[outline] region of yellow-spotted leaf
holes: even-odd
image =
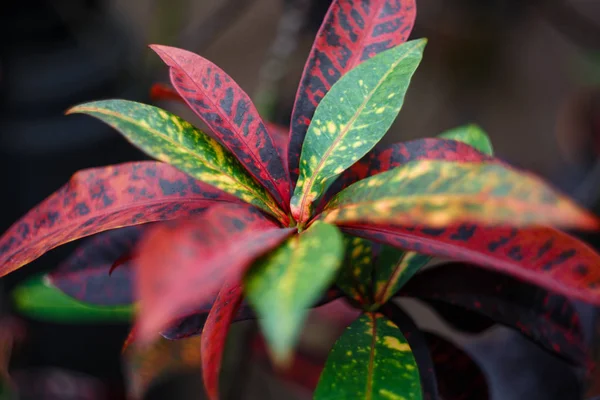
[[[408,42],[383,52],[357,66],[335,83],[319,104],[312,119],[303,144],[300,160],[300,173],[291,203],[292,214],[297,221],[303,224],[311,217],[312,203],[324,192],[334,179],[372,149],[388,130],[401,108],[412,76],[421,60],[426,40],[421,39]]]
[[[373,265],[373,242],[361,238],[348,235],[344,235],[345,253],[343,265],[337,278],[336,283],[339,288],[348,296],[359,304],[368,305],[372,303],[371,277]]]
[[[593,229],[599,225],[597,219],[563,195],[557,192],[537,177],[497,163],[462,163],[423,160],[413,162],[355,183],[336,195],[324,210],[323,219],[327,222],[346,225],[355,223],[394,224],[406,226],[420,225],[430,228],[442,228],[454,223],[470,222],[488,225],[498,225],[518,227],[543,224],[574,228]]]
[[[335,226],[316,221],[308,230],[291,238],[276,250],[255,263],[246,276],[244,281],[247,298],[259,316],[259,321],[275,362],[283,366],[291,361],[292,349],[296,341],[309,308],[314,305],[335,278],[340,264],[343,258],[343,248],[342,235]]]
[[[330,353],[314,395],[315,400],[359,399],[370,400],[388,400],[392,399],[413,400],[422,400],[423,396],[419,376],[419,370],[410,347],[402,333],[394,323],[379,314],[369,313],[363,315],[347,328]]]
[[[171,164],[182,171],[199,180],[218,188],[262,209],[285,222],[287,218],[266,190],[251,177],[237,159],[215,140],[181,118],[159,108],[126,100],[107,100],[83,104],[70,109],[67,113],[84,113],[95,117],[110,125],[124,135],[126,139],[154,158]]]
[[[460,126],[442,133],[438,137],[445,139],[449,139],[462,142],[471,146],[483,153],[489,155],[493,155],[493,148],[490,140],[487,134],[477,124],[470,124],[468,125]]]

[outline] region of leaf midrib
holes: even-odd
[[[332,143],[318,163],[316,169],[303,187],[304,191],[300,206],[300,211],[299,220],[304,222],[305,214],[305,208],[307,199],[311,192],[318,174],[323,167],[325,162],[339,143],[350,130],[353,124],[362,112],[381,84],[392,72],[398,64],[412,54],[416,48],[421,47],[421,46],[416,45],[422,42],[416,42],[416,44],[392,65],[384,75],[378,82],[373,89],[365,99],[356,112],[345,126],[345,128]],[[337,80],[336,84],[341,81]]]

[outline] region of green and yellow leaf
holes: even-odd
[[[337,286],[344,291],[345,294],[360,304],[370,304],[372,299],[371,282],[372,278],[371,276],[373,265],[373,244],[371,241],[348,235],[344,235],[345,253],[344,262],[336,281]]]
[[[346,225],[354,223],[396,224],[405,226],[422,225],[432,228],[440,228],[455,223],[470,222],[488,225],[528,226],[541,224],[593,229],[599,225],[597,219],[563,195],[557,192],[537,177],[497,163],[462,163],[423,160],[413,162],[355,183],[342,191],[327,205],[322,217],[326,222]]]
[[[133,144],[154,158],[172,165],[193,177],[233,195],[285,221],[286,217],[266,190],[249,175],[239,161],[227,150],[216,141],[186,121],[164,110],[152,106],[125,100],[107,100],[83,104],[70,109],[68,113],[84,113],[95,117],[110,125],[121,133]]]
[[[363,315],[347,328],[330,353],[314,395],[315,400],[359,399],[370,400],[419,400],[423,398],[419,375],[419,370],[410,347],[398,327],[380,314],[368,313]]]
[[[311,217],[312,203],[321,196],[334,179],[372,149],[388,130],[401,108],[412,76],[421,60],[426,40],[420,39],[403,44],[386,51],[362,63],[350,71],[335,83],[319,104],[307,132],[303,145],[300,160],[300,173],[291,202],[292,216],[303,225]]]
[[[334,280],[343,257],[343,246],[342,235],[335,226],[316,221],[310,228],[288,240],[276,250],[257,262],[247,274],[244,281],[247,298],[259,316],[259,321],[275,362],[286,365],[291,359],[291,353],[309,308],[316,302]]]
[[[459,141],[469,145],[481,152],[488,155],[493,155],[493,149],[492,144],[488,136],[482,128],[475,124],[470,124],[462,126],[454,128],[442,133],[437,137]]]
[[[385,246],[380,254],[374,267],[374,302],[378,305],[383,305],[416,273],[430,261],[431,257],[429,256],[410,251],[405,251],[389,246]]]

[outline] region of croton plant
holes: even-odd
[[[147,344],[160,334],[174,340],[200,333],[204,385],[211,400],[218,398],[218,377],[227,334],[232,321],[257,317],[273,363],[282,369],[289,365],[309,308],[342,296],[363,313],[344,332],[330,353],[315,392],[315,399],[456,399],[479,393],[481,373],[465,355],[431,334],[423,334],[393,300],[399,295],[423,299],[445,315],[462,310],[478,315],[484,328],[491,321],[513,327],[540,345],[593,375],[592,356],[571,301],[600,304],[600,257],[584,243],[555,228],[597,229],[597,219],[535,176],[495,159],[486,133],[474,125],[454,129],[437,137],[387,145],[378,145],[402,107],[411,78],[421,60],[426,39],[407,41],[417,13],[414,0],[335,0],[330,7],[309,56],[297,92],[289,132],[262,120],[248,95],[219,67],[192,52],[165,46],[150,46],[168,66],[173,89],[158,86],[154,93],[186,102],[211,130],[210,136],[177,116],[156,107],[125,100],[105,100],[78,105],[67,112],[93,115],[118,130],[125,138],[158,161],[135,162],[79,171],[69,182],[13,225],[0,239],[0,275],[6,275],[64,243],[103,231],[48,276],[28,282],[17,291],[17,303],[22,309],[47,310],[57,303],[54,319],[68,311],[84,318],[129,318],[135,300],[134,341]],[[439,268],[422,268],[435,256],[456,261]],[[110,278],[107,270],[116,260],[119,265]]]

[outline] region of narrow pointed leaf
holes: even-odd
[[[327,191],[320,203],[322,208],[334,196],[343,189],[360,180],[381,173],[408,163],[412,161],[425,160],[433,160],[463,162],[496,162],[498,161],[480,152],[468,145],[455,140],[426,138],[412,141],[376,147],[361,159],[340,175]]]
[[[354,399],[377,400],[392,399],[423,400],[419,379],[419,370],[409,345],[397,326],[380,314],[368,313],[363,315],[347,328],[330,353],[314,396],[315,400]]]
[[[266,217],[257,209],[247,205],[223,205],[212,208],[203,215],[193,219],[181,220],[171,224],[161,224],[152,229],[141,242],[139,248],[139,256],[136,263],[137,269],[136,291],[140,302],[139,332],[141,341],[150,339],[173,320],[194,307],[212,298],[219,290],[225,281],[240,280],[245,270],[258,257],[279,244],[294,232],[291,228],[283,229]]]
[[[152,101],[164,101],[164,100],[180,102],[185,104],[185,102],[179,94],[172,86],[160,83],[156,83],[152,85],[150,92],[150,97]]]
[[[486,133],[477,125],[473,124],[462,126],[446,131],[437,137],[444,139],[449,139],[465,143],[473,147],[484,154],[492,156],[493,152],[493,148],[490,140]]]
[[[133,251],[146,227],[133,226],[101,233],[87,240],[73,252],[70,256],[48,275],[50,283],[67,295],[84,303],[100,305],[124,305],[133,303],[133,269],[131,263],[127,262],[109,275],[109,271],[114,262],[125,254],[129,254]]]
[[[424,160],[413,162],[355,183],[342,191],[328,204],[323,214],[326,222],[341,224],[367,222],[371,223],[400,224],[408,226],[423,225],[432,228],[441,228],[454,223],[469,222],[490,225],[520,226],[544,224],[593,229],[599,225],[596,218],[531,174],[518,171],[507,166],[494,163],[460,163]]]
[[[440,393],[444,400],[487,400],[490,398],[487,380],[481,368],[473,358],[453,344],[437,335],[429,332],[425,334],[431,353],[434,362],[437,380]]]
[[[331,5],[318,33],[306,63],[300,82],[291,118],[289,154],[289,167],[294,185],[299,174],[299,160],[307,130],[319,103],[333,85],[346,73],[362,62],[386,50],[405,42],[408,38],[416,18],[416,5],[414,0],[400,0],[393,2],[386,0],[334,0]]]
[[[216,299],[215,303],[209,314],[203,329],[201,342],[202,348],[202,370],[204,383],[206,391],[210,400],[217,400],[219,397],[219,376],[223,354],[230,325],[237,313],[237,311],[242,299],[243,293],[241,282],[237,281],[236,283],[224,285]]]
[[[275,362],[281,364],[287,364],[291,359],[291,353],[309,308],[316,302],[334,280],[343,257],[343,247],[342,236],[334,226],[318,222],[300,234],[294,236],[273,252],[257,262],[248,272],[244,280],[247,298],[261,319],[259,321]]]
[[[426,40],[423,39],[409,42],[384,52],[365,62],[349,72],[333,86],[320,103],[309,126],[303,146],[300,161],[300,173],[291,202],[292,214],[297,221],[304,223],[311,217],[312,203],[322,195],[334,179],[372,149],[388,130],[401,108],[411,78],[421,59]]]
[[[134,305],[100,306],[83,303],[72,298],[53,286],[45,275],[37,275],[22,283],[14,289],[12,295],[15,308],[19,313],[35,319],[57,323],[106,323],[129,322],[133,318],[134,310]]]
[[[282,160],[263,122],[250,98],[223,70],[204,58],[188,51],[166,46],[153,45],[151,47],[170,68],[171,82],[177,91],[196,114],[213,130],[214,134],[238,159],[253,176],[260,182],[277,201],[280,207],[287,210],[290,193],[290,184]]]
[[[154,162],[136,162],[83,170],[75,174],[68,183],[37,206],[11,227],[0,239],[0,276],[5,275],[41,256],[46,252],[62,244],[103,231],[120,227],[183,217],[199,212],[211,205],[223,202],[234,203],[239,202],[236,198],[201,182],[197,181],[166,164]]]
[[[546,349],[582,366],[587,366],[590,361],[586,351],[585,340],[577,311],[569,299],[536,286],[497,272],[486,271],[474,265],[450,263],[417,274],[400,292],[402,296],[408,296],[426,300],[434,300],[462,307],[488,317],[496,322],[517,330]]]
[[[381,305],[385,303],[424,266],[430,261],[432,257],[415,252],[405,252],[400,250],[400,255],[398,249],[392,248],[386,246],[383,253],[379,258],[374,270],[374,277],[373,281],[374,287],[374,298],[376,304]],[[388,257],[392,258],[387,260],[382,258]]]
[[[132,143],[154,158],[172,165],[191,176],[237,197],[276,216],[285,221],[286,217],[265,189],[248,174],[238,160],[216,141],[184,120],[168,112],[152,106],[124,100],[109,100],[82,104],[71,109],[68,113],[84,113],[95,117],[114,127]]]
[[[372,242],[361,238],[344,235],[344,245],[345,251],[344,262],[336,281],[337,286],[341,289],[351,298],[358,303],[365,305],[371,304],[372,300],[371,283],[371,278],[373,258],[373,246]]]
[[[553,292],[589,303],[600,305],[600,260],[600,255],[578,239],[551,228],[543,227],[535,227],[523,229],[509,228],[487,228],[469,224],[460,224],[442,229],[408,228],[397,226],[380,226],[358,225],[341,227],[346,233],[393,246],[434,256],[477,264],[483,267],[501,272],[542,287]]]
[[[201,353],[200,336],[176,341],[171,341],[160,338],[148,346],[140,346],[135,342],[128,346],[123,355],[128,396],[132,399],[143,399],[146,392],[154,382],[170,373],[191,371],[200,372],[201,364]]]

